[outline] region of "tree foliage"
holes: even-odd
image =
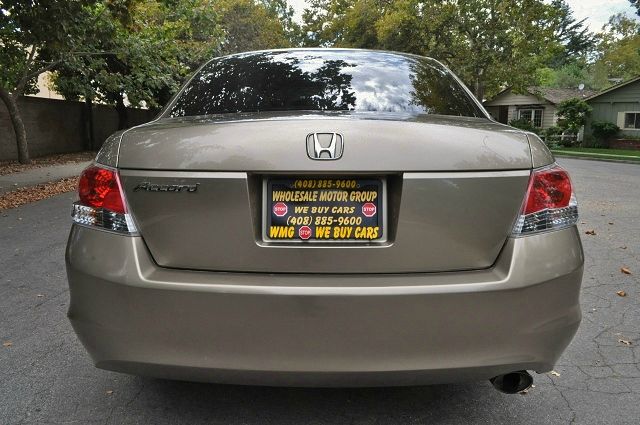
[[[545,66],[537,70],[539,85],[547,87],[570,88],[576,88],[583,84],[590,89],[597,89],[598,85],[595,81],[591,69],[591,64],[597,44],[598,39],[596,35],[590,32],[585,24],[586,19],[578,20],[574,17],[571,9],[565,0],[553,0],[551,4],[555,11],[552,15],[552,25],[555,29],[554,34],[557,44]]]
[[[302,44],[303,38],[301,25],[294,19],[294,8],[289,4],[287,0],[260,0],[260,3],[264,6],[271,17],[279,20],[289,44],[294,47],[300,46]]]
[[[604,144],[610,139],[614,137],[619,133],[620,129],[617,125],[611,122],[605,121],[594,121],[591,125],[592,133],[595,138],[602,144]]]
[[[99,34],[99,49],[107,53],[100,58],[84,58],[70,66],[60,70],[55,77],[55,85],[66,98],[89,98],[94,101],[115,105],[119,112],[119,128],[128,127],[125,104],[125,100],[135,106],[145,105],[154,109],[166,103],[184,79],[205,61],[219,55],[246,51],[289,46],[290,42],[280,17],[286,18],[291,11],[285,8],[286,3],[276,1],[232,0],[112,0],[97,3],[92,12],[101,17],[94,30]]]
[[[570,62],[557,68],[546,67],[539,69],[537,72],[540,83],[540,86],[546,87],[565,88],[578,88],[582,83],[588,89],[599,89],[600,85],[596,81],[592,72],[590,64],[583,60]]]
[[[271,9],[265,7],[265,3],[248,0],[219,0],[217,5],[220,9],[221,19],[220,23],[225,34],[221,49],[223,54],[227,54],[272,48],[282,48],[291,46],[283,25],[279,18],[278,13],[285,13],[275,2]]]
[[[127,126],[125,100],[134,106],[144,105],[154,108],[166,103],[183,79],[204,60],[219,53],[223,35],[219,22],[219,16],[210,0],[155,1],[126,0],[114,0],[96,3],[90,10],[97,17],[93,30],[96,37],[96,49],[103,53],[98,57],[81,57],[59,69],[54,78],[55,87],[66,98],[82,98],[97,102],[115,105],[119,112],[121,129]]]
[[[36,82],[39,75],[81,55],[87,56],[96,52],[91,49],[91,29],[93,25],[93,17],[87,12],[86,8],[90,1],[34,0],[27,2],[23,0],[3,0],[0,4],[0,97],[8,109],[16,138],[19,160],[22,164],[30,162],[26,133],[17,102],[19,96],[36,92]]]
[[[565,63],[569,57],[591,45],[592,37],[585,28],[583,21],[576,21],[564,0],[556,0],[549,4],[539,0],[361,0],[310,0],[310,6],[303,15],[306,44],[314,46],[336,46],[389,49],[430,56],[440,60],[453,69],[474,91],[478,98],[496,93],[506,85],[519,89],[538,83],[536,70],[552,62]]]
[[[640,74],[640,22],[623,14],[616,14],[611,17],[604,28],[604,32],[598,35],[597,57],[592,70],[596,84],[603,88],[615,83],[632,78]]]
[[[560,47],[552,57],[549,62],[549,66],[555,69],[579,62],[584,63],[586,59],[593,53],[596,45],[596,38],[595,34],[591,33],[585,23],[587,18],[578,21],[574,16],[570,7],[565,0],[552,0],[552,7],[555,8],[555,12],[552,16],[553,24],[555,31],[554,35]]]
[[[536,134],[540,132],[540,129],[536,127],[532,124],[530,120],[529,120],[521,118],[517,119],[514,119],[508,122],[509,126],[531,132],[536,133]]]
[[[558,125],[560,128],[573,134],[577,134],[581,127],[585,124],[587,116],[592,112],[592,108],[583,100],[578,98],[574,98],[563,101],[559,103],[557,109]]]
[[[127,127],[126,104],[156,108],[166,103],[184,78],[205,61],[220,54],[251,50],[291,46],[300,43],[301,36],[300,27],[293,21],[293,11],[286,0],[31,0],[3,0],[0,5],[0,96],[9,110],[18,143],[20,162],[29,161],[26,134],[17,104],[18,96],[35,92],[37,76],[46,71],[54,71],[54,86],[65,98],[86,100],[90,110],[93,102],[115,105],[119,113],[119,127]]]

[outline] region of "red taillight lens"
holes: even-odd
[[[523,213],[526,215],[548,209],[563,208],[569,206],[572,194],[572,188],[570,179],[568,173],[563,169],[559,167],[555,167],[547,170],[534,171],[531,177],[528,190],[527,198]]]
[[[568,173],[563,169],[557,166],[535,170],[531,174],[525,199],[519,215],[513,228],[512,235],[517,236],[531,235],[541,232],[566,228],[576,224],[578,217],[577,202],[573,192],[571,183]]]
[[[127,235],[137,235],[137,227],[133,218],[127,211],[127,207],[118,172],[111,169],[96,165],[92,165],[84,170],[80,177],[78,190],[80,201],[74,203],[72,211],[72,219],[76,224],[93,228],[101,229]]]
[[[108,169],[95,166],[90,166],[82,172],[79,182],[79,196],[81,204],[95,208],[103,208],[110,211],[118,213],[126,213],[126,208],[125,203],[122,195],[122,191],[117,172]]]

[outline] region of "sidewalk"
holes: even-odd
[[[82,162],[74,163],[37,168],[21,172],[4,175],[0,175],[0,196],[12,191],[22,188],[50,182],[79,175],[83,169],[89,165],[92,161],[86,161]]]

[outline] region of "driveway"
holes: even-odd
[[[560,163],[571,171],[580,203],[581,217],[580,227],[586,254],[586,265],[582,294],[583,322],[576,337],[555,368],[559,376],[534,374],[535,386],[528,394],[507,396],[496,392],[488,382],[407,388],[343,389],[306,389],[227,386],[177,382],[127,376],[95,369],[74,334],[66,318],[68,295],[64,267],[64,247],[70,224],[69,207],[75,195],[65,194],[16,209],[0,212],[0,344],[0,424],[36,423],[165,424],[343,424],[512,423],[637,423],[640,416],[640,215],[640,165],[561,159]],[[621,267],[628,267],[633,275],[622,274]],[[586,230],[594,230],[596,235],[585,235]],[[617,296],[617,291],[625,291],[625,297]]]

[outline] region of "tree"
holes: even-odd
[[[286,38],[291,46],[300,46],[303,41],[302,29],[300,24],[294,20],[295,9],[289,4],[287,0],[260,0],[260,2],[271,16],[279,20],[282,26]]]
[[[125,101],[135,106],[159,107],[167,102],[185,77],[204,61],[219,54],[223,34],[219,22],[218,8],[213,0],[170,0],[158,1],[123,0],[119,1],[103,1],[94,5],[91,12],[98,17],[94,26],[94,32],[97,36],[97,48],[105,53],[99,57],[82,57],[57,71],[54,77],[54,86],[66,99],[85,99],[90,117],[91,105],[95,101],[115,106],[119,118],[118,128],[128,128],[128,116]]]
[[[567,131],[573,134],[577,134],[582,126],[585,124],[587,116],[592,112],[592,108],[584,100],[577,98],[573,98],[560,102],[557,108],[558,126],[562,129]]]
[[[640,72],[640,22],[623,14],[617,14],[612,16],[603,28],[604,32],[598,35],[597,57],[592,72],[597,85],[603,87],[637,76]]]
[[[596,38],[594,34],[589,31],[585,24],[586,18],[579,21],[576,20],[570,7],[565,0],[553,0],[551,3],[556,12],[551,16],[551,20],[548,24],[555,28],[555,32],[554,36],[560,47],[550,60],[548,65],[552,68],[557,68],[577,62],[583,61],[594,51],[596,44]]]
[[[184,79],[206,61],[219,55],[245,51],[289,46],[290,42],[282,20],[292,19],[292,12],[284,0],[102,0],[93,7],[93,13],[101,17],[93,30],[99,35],[97,42],[101,51],[108,52],[99,58],[84,58],[55,73],[55,86],[68,99],[84,99],[90,112],[92,101],[114,105],[119,115],[119,129],[128,127],[126,101],[134,106],[159,107],[167,103]],[[288,23],[290,31],[295,32],[295,24]]]
[[[551,68],[547,67],[539,69],[537,72],[540,85],[546,87],[569,88],[578,88],[580,84],[584,84],[585,88],[597,90],[602,88],[595,80],[594,76],[591,69],[591,65],[585,60],[574,60],[574,61],[561,66],[557,68]]]
[[[620,129],[617,125],[611,122],[603,121],[595,121],[591,123],[592,133],[595,138],[601,145],[605,145],[610,139],[614,137],[619,133]]]
[[[513,119],[508,122],[509,126],[513,127],[538,134],[539,133],[541,129],[534,126],[530,120],[529,120],[521,118],[517,119]]]
[[[483,99],[485,92],[494,93],[506,84],[518,91],[534,83],[535,70],[545,63],[556,46],[555,27],[548,24],[557,11],[552,5],[547,5],[540,1],[526,0],[460,0],[458,15],[458,30],[465,40],[452,64],[467,82],[471,83],[477,98]]]
[[[219,0],[217,4],[220,9],[220,23],[224,32],[222,47],[222,54],[228,54],[256,50],[290,47],[291,44],[287,37],[282,23],[274,13],[265,7],[263,3],[252,0]]]
[[[88,42],[91,38],[88,33],[92,27],[91,17],[85,10],[90,1],[36,0],[26,2],[22,0],[3,0],[0,4],[0,97],[8,110],[16,139],[19,163],[30,163],[26,132],[17,101],[19,97],[36,91],[37,76],[79,55],[90,56],[92,52]]]
[[[557,35],[561,20],[557,17],[562,12],[556,4],[548,4],[540,0],[354,0],[310,0],[310,6],[303,15],[303,30],[307,35],[305,41],[306,45],[378,48],[396,50],[429,56],[440,60],[450,67],[471,87],[479,99],[496,92],[506,85],[522,89],[536,83],[536,70],[547,63],[551,56],[564,48]]]

